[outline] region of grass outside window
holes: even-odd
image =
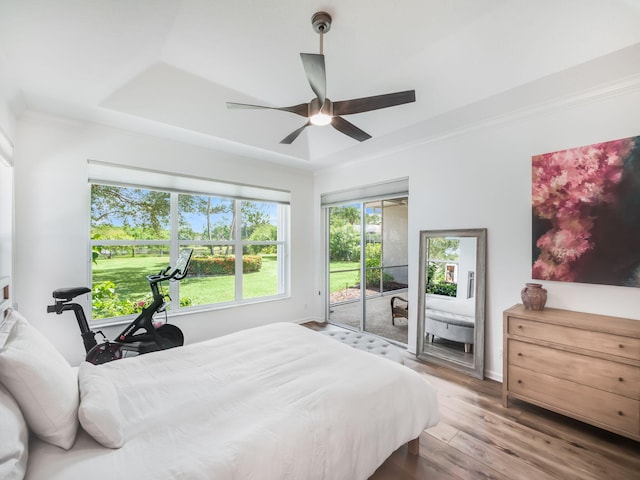
[[[137,256],[135,257],[115,257],[108,259],[99,259],[93,268],[93,285],[105,282],[113,282],[116,286],[116,292],[120,301],[137,304],[149,296],[149,285],[146,279],[146,275],[157,273],[168,265],[169,260],[168,256]],[[217,275],[215,276],[187,277],[181,281],[180,290],[181,299],[187,299],[189,305],[204,305],[235,301],[235,275]],[[243,275],[243,284],[244,298],[254,298],[271,296],[277,294],[277,272],[278,268],[277,255],[262,255],[262,269],[258,272],[247,273]],[[164,283],[164,288],[168,293],[168,283]],[[94,314],[94,318],[104,318],[106,317]]]

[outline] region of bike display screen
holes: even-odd
[[[173,278],[179,279],[183,278],[187,273],[188,266],[194,249],[181,249],[178,259],[174,268],[172,272],[176,276]]]

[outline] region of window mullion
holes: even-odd
[[[289,276],[285,274],[288,268],[288,250],[282,242],[286,234],[288,237],[288,226],[286,217],[284,214],[284,209],[280,204],[278,207],[277,244],[277,249],[276,249],[278,261],[278,293],[282,293],[288,290],[285,283]]]
[[[179,243],[179,209],[178,192],[171,192],[170,197],[170,265],[174,265],[179,255],[180,246]],[[171,301],[171,311],[178,311],[180,304],[180,297],[179,286],[180,282],[172,281],[169,284],[169,289]]]
[[[234,227],[234,241],[235,263],[235,297],[236,301],[242,300],[243,296],[243,254],[242,231],[242,227],[241,200],[234,200],[234,214],[236,219]]]

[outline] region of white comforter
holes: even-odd
[[[69,452],[36,440],[31,445],[27,480],[135,479],[172,480],[254,479],[258,480],[365,479],[396,449],[438,421],[436,391],[415,372],[399,364],[350,347],[295,324],[277,324],[243,331],[205,342],[119,361],[80,371],[91,370],[92,378],[115,383],[126,443],[119,449],[104,448],[82,430]]]

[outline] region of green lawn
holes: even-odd
[[[334,293],[349,287],[352,287],[359,284],[359,277],[360,262],[330,262],[330,293]]]
[[[116,286],[116,291],[121,300],[137,301],[142,299],[151,292],[145,275],[157,273],[169,264],[169,257],[148,256],[116,257],[109,259],[99,259],[93,267],[93,284],[105,281],[112,281]],[[235,300],[235,277],[231,276],[188,277],[181,281],[180,293],[181,298],[190,298],[193,305],[198,305],[231,301]],[[253,298],[277,294],[277,256],[263,255],[262,260],[262,269],[258,272],[243,274],[243,298]],[[164,283],[165,287],[168,293],[168,283]]]
[[[143,299],[151,292],[145,275],[158,273],[169,264],[168,256],[138,256],[134,257],[114,257],[110,259],[100,258],[93,267],[93,284],[111,280],[115,285],[119,299],[135,302]],[[235,277],[231,276],[188,277],[181,281],[180,296],[191,300],[191,305],[199,305],[231,301],[235,300]],[[262,255],[262,269],[258,272],[243,274],[243,298],[254,298],[278,294],[277,259],[275,255]],[[332,272],[330,276],[331,293],[359,284],[359,262],[333,262],[330,267]],[[164,283],[165,289],[168,294],[168,283]],[[351,270],[346,272],[341,270]]]
[[[145,277],[150,274],[155,274],[159,272],[169,264],[169,257],[149,256],[137,256],[135,257],[114,257],[110,259],[98,259],[96,264],[93,264],[93,284],[108,281],[113,282],[116,286],[116,291],[119,295],[121,299],[133,301],[137,301],[142,299],[150,292],[149,285]]]

